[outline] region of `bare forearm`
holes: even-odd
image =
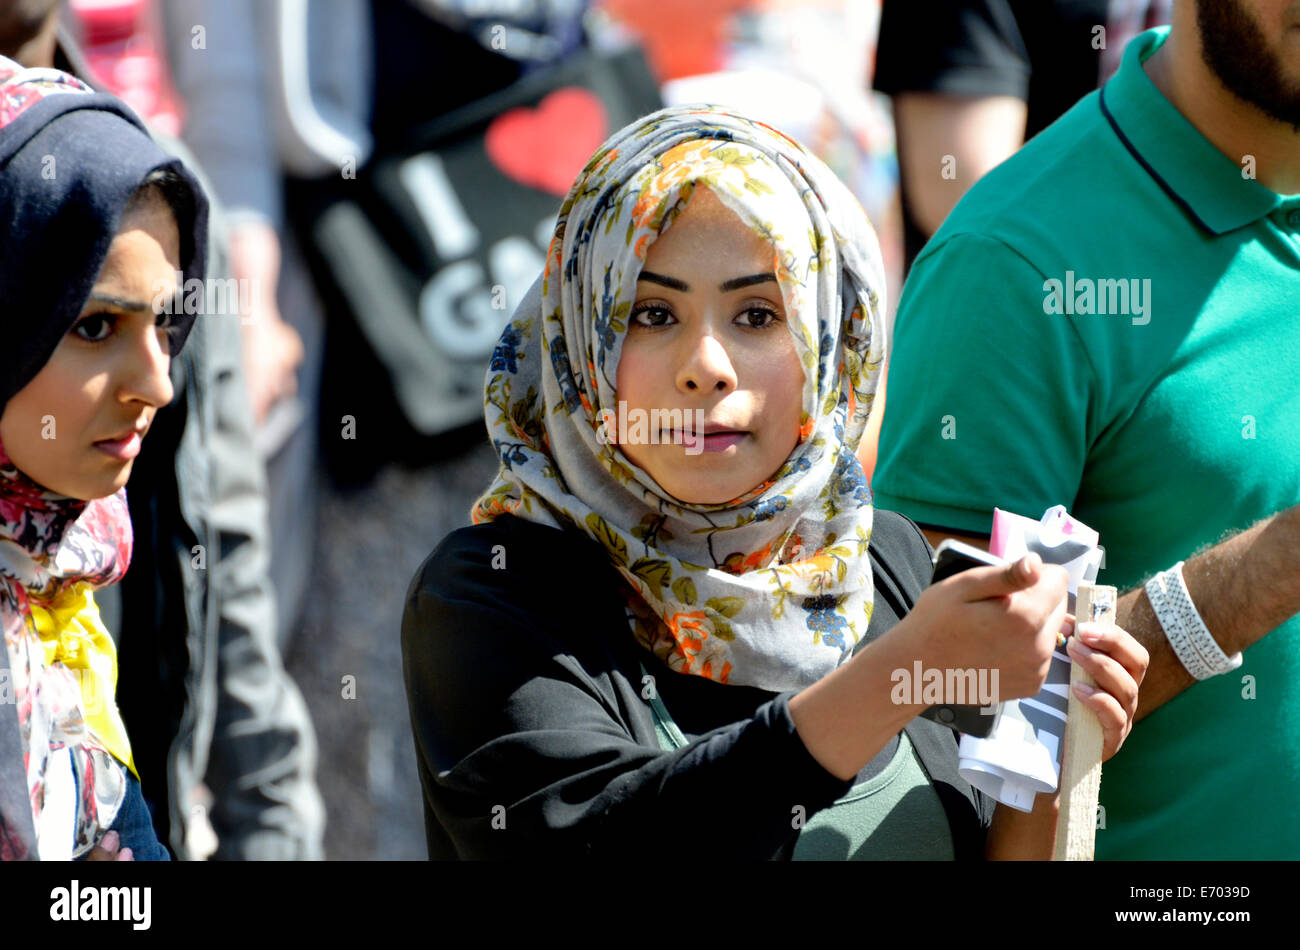
[[[844,780],[852,779],[880,749],[914,717],[924,710],[926,706],[895,704],[891,698],[893,669],[910,669],[914,654],[904,651],[898,637],[888,634],[865,648],[851,661],[791,698],[789,708],[797,730],[809,753],[829,772]]]
[[[902,93],[895,100],[895,119],[899,132],[899,159],[905,170],[903,178],[914,218],[929,235],[934,233],[957,202],[977,180],[1016,151],[1024,142],[1027,102],[1012,96],[961,96],[937,93]]]
[[[1278,514],[1187,561],[1182,569],[1190,595],[1209,631],[1226,654],[1231,655],[1249,647],[1300,610],[1300,506]],[[1185,670],[1169,644],[1142,587],[1124,594],[1117,608],[1118,623],[1145,646],[1150,654],[1150,664],[1141,687],[1136,719],[1142,718],[1197,681]]]
[[[1027,814],[1001,804],[997,805],[987,838],[985,855],[988,860],[1051,860],[1055,846],[1055,836],[1059,810],[1059,795],[1038,794],[1035,798],[1033,811]]]

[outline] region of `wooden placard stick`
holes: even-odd
[[[1057,823],[1054,860],[1093,860],[1103,744],[1103,732],[1097,715],[1076,697],[1072,687],[1078,682],[1095,687],[1095,679],[1077,663],[1072,663],[1065,740],[1060,780],[1061,797]],[[1075,615],[1078,623],[1090,622],[1114,625],[1118,591],[1113,586],[1080,584],[1077,595]]]

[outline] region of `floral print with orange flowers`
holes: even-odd
[[[470,510],[476,525],[507,514],[582,533],[599,545],[623,580],[630,634],[676,672],[782,692],[807,686],[846,660],[867,630],[873,605],[873,582],[868,553],[872,522],[871,494],[855,452],[871,409],[884,355],[882,325],[884,277],[876,237],[857,200],[821,161],[785,135],[761,123],[717,107],[700,105],[662,110],[620,130],[593,155],[562,204],[543,273],[501,334],[485,380],[485,421],[501,463],[496,478]],[[698,187],[707,187],[773,247],[773,270],[783,295],[789,328],[805,373],[798,443],[785,463],[765,481],[723,504],[695,505],[674,498],[599,433],[602,409],[617,410],[617,369],[637,281],[649,244],[676,218]]]

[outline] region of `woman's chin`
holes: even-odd
[[[126,486],[133,470],[133,460],[122,464],[120,469],[117,473],[98,495],[93,497],[106,497],[115,493]]]
[[[746,488],[731,491],[730,486],[720,483],[716,480],[703,484],[693,479],[673,481],[671,485],[660,482],[667,492],[684,504],[702,506],[723,504],[732,500],[745,492]]]
[[[687,454],[680,445],[651,446],[660,453],[675,452],[677,457],[647,457],[638,453],[639,459],[629,455],[629,459],[644,469],[668,495],[683,504],[704,506],[724,504],[744,494],[762,481],[761,475],[750,476],[737,471],[736,448],[725,453]]]
[[[104,471],[71,480],[61,480],[59,485],[45,486],[60,494],[87,502],[113,495],[127,485],[133,468],[133,460],[122,462],[116,462]]]

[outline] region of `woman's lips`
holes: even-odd
[[[699,452],[713,453],[722,452],[739,443],[748,436],[747,432],[734,431],[712,434],[704,434],[701,441],[696,441],[702,437],[697,433],[690,433],[674,432],[674,442]]]
[[[95,447],[107,455],[120,461],[130,461],[138,455],[142,444],[142,440],[139,432],[133,432],[124,439],[98,441],[94,443]]]
[[[740,442],[747,437],[747,433],[739,432],[727,432],[729,433],[707,434],[703,437],[703,452],[721,452]]]

